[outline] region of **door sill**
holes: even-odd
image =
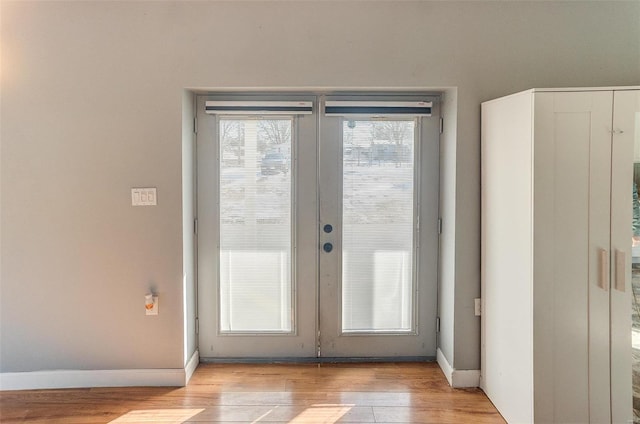
[[[200,363],[222,363],[275,364],[308,363],[385,363],[412,362],[435,362],[436,358],[431,356],[395,356],[393,357],[301,357],[225,357],[221,358],[213,357],[208,358],[204,357],[200,357]]]

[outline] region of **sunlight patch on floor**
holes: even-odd
[[[268,411],[261,416],[259,417],[250,424],[255,424],[260,422],[269,415],[276,409],[279,407],[275,405],[274,409],[272,409]]]
[[[129,412],[110,422],[110,423],[168,423],[181,424],[187,421],[196,415],[204,411],[204,409],[151,409],[149,410],[134,410]]]
[[[305,410],[288,423],[293,424],[312,423],[317,424],[334,424],[339,420],[356,405],[334,404],[316,404],[318,405],[313,405]]]

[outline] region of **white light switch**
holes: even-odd
[[[131,191],[132,202],[132,206],[152,206],[157,205],[157,193],[156,188],[132,188]]]

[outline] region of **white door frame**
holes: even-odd
[[[228,93],[197,96],[197,146],[198,288],[199,351],[202,360],[219,360],[266,361],[277,359],[318,360],[350,357],[430,360],[435,357],[436,341],[438,238],[439,138],[439,95],[426,95],[433,100],[432,118],[422,118],[417,129],[422,181],[432,181],[428,184],[417,183],[421,205],[418,211],[420,223],[419,256],[417,260],[419,281],[429,284],[432,288],[420,288],[416,311],[418,318],[416,330],[409,352],[390,347],[410,336],[402,335],[332,336],[332,340],[327,339],[329,331],[320,332],[319,310],[323,270],[335,270],[335,264],[322,264],[321,241],[320,197],[323,187],[340,182],[331,180],[336,176],[320,173],[319,167],[323,150],[319,144],[326,135],[324,125],[332,120],[323,118],[319,105],[319,94],[305,93],[265,94]],[[294,213],[297,221],[294,231],[294,247],[297,263],[294,267],[294,278],[297,289],[294,296],[296,328],[292,334],[221,334],[218,328],[217,298],[218,286],[218,236],[217,229],[218,151],[216,118],[204,114],[204,101],[214,99],[253,100],[297,100],[301,98],[312,99],[314,106],[314,117],[295,118],[305,126],[296,137],[297,149],[292,161],[292,172],[295,195]],[[367,348],[344,355],[341,350],[333,354],[319,346],[347,339]],[[376,97],[413,98],[413,93],[385,93]],[[430,269],[432,276],[424,277],[423,269]],[[430,158],[430,165],[424,165],[425,158]],[[212,185],[216,192],[211,196]],[[341,255],[337,249],[334,256]]]

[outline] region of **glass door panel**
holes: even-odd
[[[233,119],[223,118],[219,120],[220,148],[220,249],[219,304],[221,332],[291,332],[293,315],[292,290],[292,184],[290,168],[292,119]]]
[[[415,284],[414,262],[415,202],[414,180],[415,176],[414,155],[415,120],[405,121],[360,121],[343,121],[343,136],[342,239],[342,332],[410,332],[414,330],[413,316]]]

